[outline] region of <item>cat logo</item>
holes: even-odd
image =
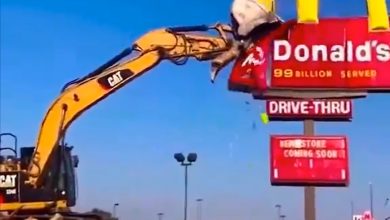
[[[113,87],[119,83],[123,81],[123,76],[122,78],[121,73],[122,72],[118,71],[115,73],[107,79],[108,83],[111,87]]]
[[[97,80],[100,85],[105,89],[111,89],[120,84],[121,83],[134,75],[134,73],[129,70],[125,69],[124,70],[120,70],[107,74],[103,76]]]
[[[15,188],[16,186],[16,179],[17,175],[15,174],[11,175],[0,175],[0,188]]]

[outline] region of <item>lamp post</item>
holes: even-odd
[[[116,217],[116,207],[119,206],[119,203],[114,203],[113,205],[113,209],[112,214],[115,219]]]
[[[188,176],[188,166],[192,165],[197,159],[197,154],[195,153],[189,153],[185,159],[185,156],[181,153],[176,153],[175,152],[174,157],[178,163],[179,162],[185,169],[185,189],[184,208],[184,220],[187,220],[187,202]],[[188,159],[187,160],[187,161],[184,160]]]
[[[202,203],[203,199],[200,198],[196,200],[198,205],[197,208],[197,220],[202,220]]]
[[[281,205],[280,204],[276,204],[275,206],[277,210],[277,219],[280,220],[281,220]]]
[[[163,218],[164,213],[160,213],[156,214],[158,215],[158,220],[162,220]]]
[[[286,217],[286,215],[281,215],[280,218],[282,220],[284,220]]]
[[[370,198],[370,210],[372,218],[374,218],[374,214],[373,201],[373,186],[372,182],[369,182],[369,190],[370,194],[369,192]]]
[[[355,213],[354,208],[354,203],[355,202],[351,201],[351,219],[354,215],[354,211]]]

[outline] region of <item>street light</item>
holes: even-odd
[[[119,203],[115,203],[114,205],[113,203],[113,210],[112,214],[115,219],[116,216],[116,207],[119,206]]]
[[[196,200],[198,205],[197,208],[197,220],[201,220],[202,216],[202,203],[203,199],[200,198]]]
[[[197,154],[195,153],[189,153],[187,156],[187,162],[184,160],[186,159],[184,155],[181,153],[176,153],[175,152],[174,157],[176,160],[178,162],[183,166],[185,167],[185,189],[184,208],[184,220],[187,220],[187,202],[188,176],[188,166],[192,165],[197,159]]]
[[[281,215],[280,218],[282,220],[284,220],[286,217],[286,215]]]
[[[159,213],[157,214],[158,216],[158,220],[162,220],[164,213]]]
[[[373,186],[372,182],[369,182],[369,187],[370,203],[370,210],[372,218],[374,218],[374,214],[373,199]]]
[[[283,207],[279,204],[276,204],[275,207],[277,208],[277,212],[278,220],[282,219],[281,218],[281,207]]]

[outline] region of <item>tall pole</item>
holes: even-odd
[[[184,164],[185,170],[185,196],[184,201],[185,199],[184,204],[185,202],[184,207],[184,220],[187,220],[187,199],[188,183],[188,168],[189,164]]]
[[[311,186],[306,186],[308,187],[304,187],[304,212],[305,220],[316,220],[315,200],[315,187]],[[315,131],[314,128],[314,120],[305,120],[304,123],[304,135],[307,136],[314,136]]]
[[[371,182],[369,183],[370,199],[370,210],[372,218],[374,219],[374,215],[373,200],[373,186]]]
[[[176,160],[178,162],[183,166],[185,167],[185,190],[184,195],[185,193],[184,204],[184,220],[187,220],[187,205],[188,201],[187,197],[188,187],[188,166],[189,166],[194,162],[197,160],[197,154],[195,153],[189,153],[187,156],[187,161],[189,162],[185,162],[186,158],[185,157],[182,153],[176,153],[175,152],[174,157]]]
[[[351,201],[351,218],[353,218],[354,212],[354,203],[355,202]]]
[[[162,220],[163,219],[163,215],[165,214],[162,213],[158,213],[158,220]]]
[[[115,218],[116,216],[116,207],[119,206],[119,203],[115,203],[113,206],[112,216]]]
[[[280,220],[281,220],[281,206],[282,205],[278,204],[274,206],[277,208],[277,219]]]
[[[202,220],[202,203],[203,199],[200,198],[196,200],[197,202],[197,220]]]

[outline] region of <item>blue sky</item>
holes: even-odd
[[[212,85],[209,79],[209,64],[192,61],[185,66],[178,66],[165,62],[111,96],[87,112],[72,125],[68,132],[67,142],[75,146],[75,151],[80,157],[80,166],[78,170],[79,190],[78,210],[86,210],[95,207],[111,210],[112,204],[119,201],[118,213],[123,219],[156,220],[158,212],[164,212],[167,219],[181,219],[183,198],[183,170],[172,157],[175,152],[197,152],[199,157],[194,166],[190,167],[189,204],[190,219],[195,219],[196,207],[195,198],[203,198],[203,219],[274,219],[276,214],[274,207],[275,203],[281,203],[288,219],[303,219],[303,189],[288,187],[270,187],[268,173],[268,142],[270,133],[302,133],[302,126],[299,122],[260,124],[259,115],[265,103],[252,101],[250,96],[226,91],[228,70],[222,72],[216,84]],[[34,144],[41,120],[48,106],[59,93],[63,84],[92,70],[132,43],[138,37],[150,30],[158,27],[205,24],[228,20],[230,2],[221,0],[207,1],[203,0],[191,1],[168,0],[164,1],[53,1],[1,0],[1,132],[15,132],[19,137],[20,145],[29,146]],[[349,136],[351,147],[351,172],[352,182],[349,188],[337,189],[319,189],[317,200],[318,220],[344,220],[350,217],[350,200],[354,201],[356,210],[363,211],[369,207],[368,182],[374,182],[375,209],[378,219],[390,214],[390,207],[384,208],[385,197],[390,196],[390,164],[388,160],[390,153],[390,119],[388,115],[390,104],[389,95],[370,95],[367,99],[354,101],[354,119],[352,123],[318,123],[317,132],[323,134],[345,134]],[[341,1],[325,0],[321,2],[321,16],[342,16],[365,15],[364,1],[348,0]],[[288,0],[278,0],[278,13],[285,19],[293,18],[295,14],[295,2]],[[257,130],[252,129],[252,122],[257,122]],[[245,105],[245,101],[251,101],[251,106]]]

